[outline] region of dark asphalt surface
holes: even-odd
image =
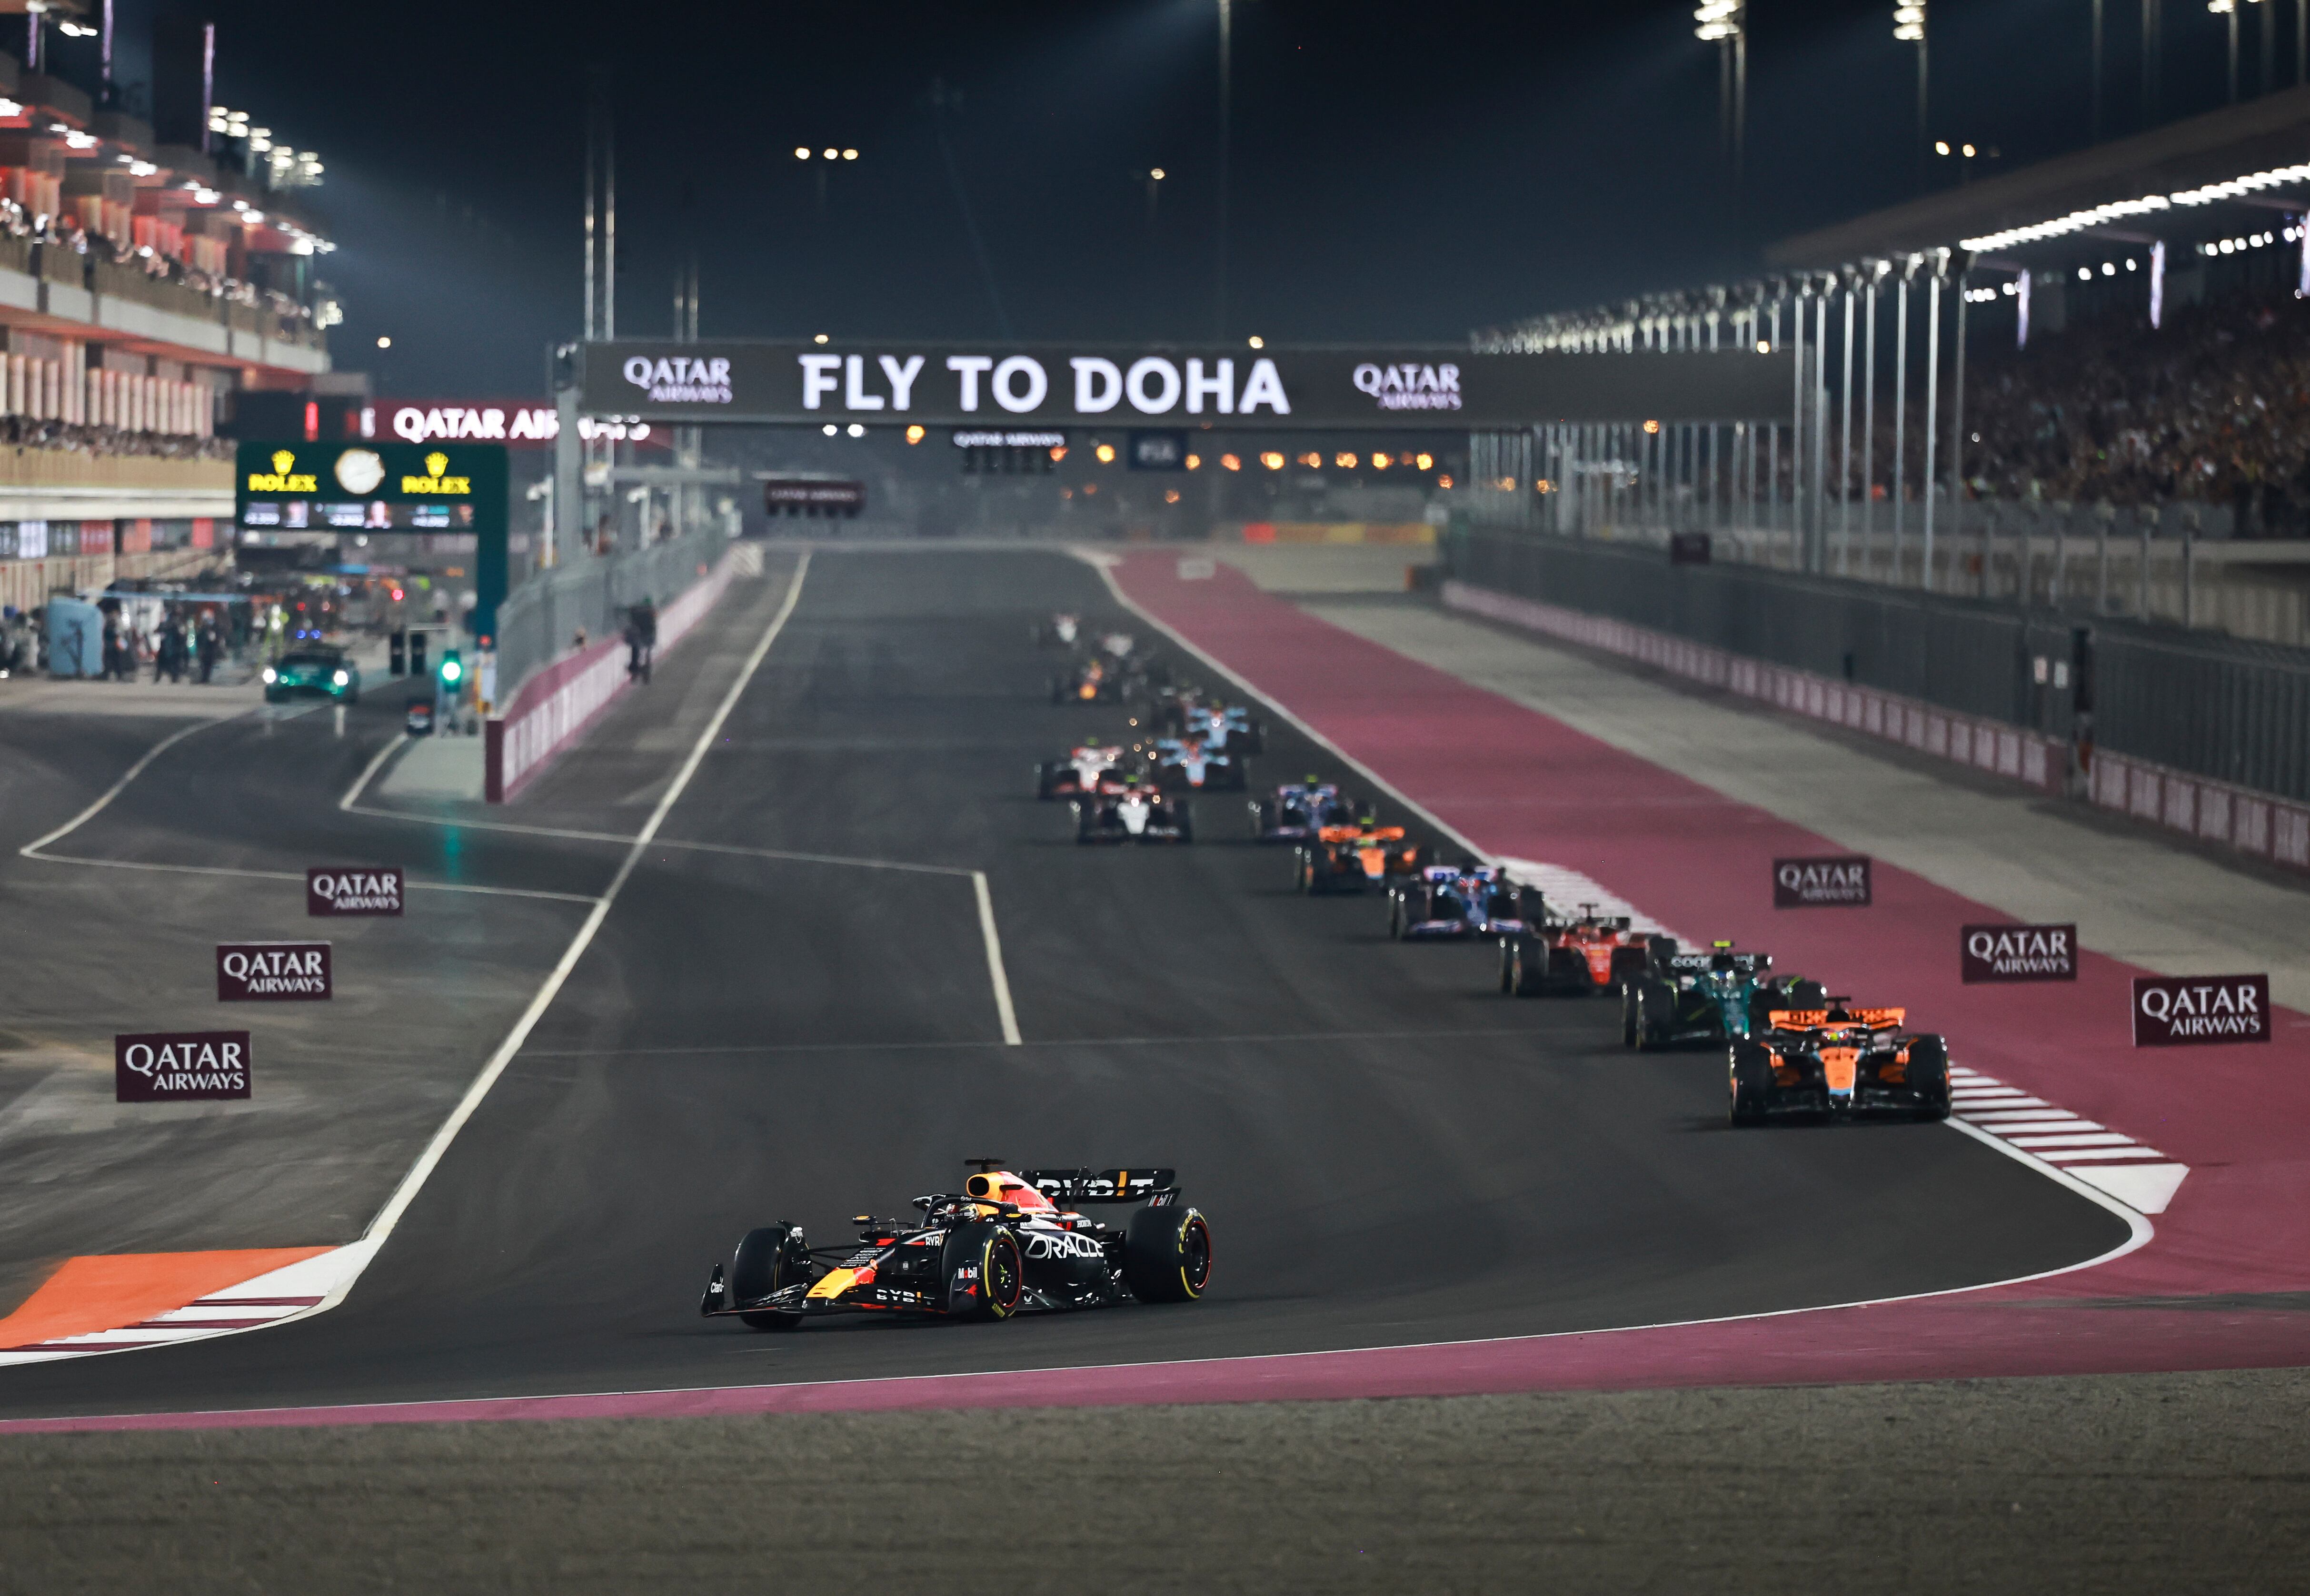
[[[1240,840],[1240,798],[1199,800],[1201,842],[1187,849],[1079,850],[1062,807],[1033,801],[1031,763],[1118,721],[1113,709],[1050,707],[1029,622],[1055,609],[1108,610],[1097,573],[1055,553],[820,553],[795,614],[665,826],[663,838],[986,871],[1026,1046],[1002,1045],[968,879],[660,847],[648,851],[573,977],[344,1305],[307,1323],[174,1349],[0,1371],[0,1414],[193,1409],[830,1379],[1383,1345],[1693,1319],[1954,1288],[2064,1266],[2122,1242],[2118,1219],[1972,1140],[1934,1125],[1728,1132],[1714,1057],[1628,1055],[1607,1003],[1501,999],[1485,950],[1389,944],[1376,899],[1302,900],[1285,889],[1286,857]],[[830,1245],[855,1211],[898,1212],[981,1154],[1031,1164],[1171,1165],[1215,1226],[1218,1267],[1206,1302],[978,1326],[844,1320],[773,1338],[694,1317],[705,1271],[753,1223],[793,1218]],[[104,846],[135,851],[227,829],[226,854],[277,869],[283,846],[320,847],[374,821],[271,801],[226,759],[206,766],[165,813],[135,787]],[[502,819],[633,831],[685,748],[661,698],[635,707]],[[507,884],[594,893],[618,861],[615,847],[439,828],[419,864]],[[693,645],[694,705],[715,698],[777,607],[777,579],[737,587]],[[1334,770],[1333,761],[1272,721],[1261,779]]]

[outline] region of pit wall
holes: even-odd
[[[534,672],[485,728],[484,798],[491,803],[510,801],[563,752],[581,741],[612,703],[630,687],[627,646],[621,638],[612,637],[590,644]],[[659,611],[656,651],[661,659],[696,626],[728,588],[741,550],[727,550],[709,574]]]

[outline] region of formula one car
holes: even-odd
[[[1808,1115],[1845,1118],[1880,1113],[1925,1119],[1947,1119],[1951,1110],[1947,1043],[1941,1036],[1907,1032],[1901,1008],[1852,1008],[1848,998],[1831,996],[1821,1009],[1770,1011],[1766,1027],[1729,1046],[1730,1118],[1735,1126],[1758,1124],[1775,1115]]]
[[[1244,705],[1229,705],[1192,686],[1169,690],[1157,696],[1153,707],[1153,723],[1158,729],[1175,736],[1201,735],[1209,746],[1241,755],[1256,755],[1264,751],[1264,727]]]
[[[1076,798],[1072,802],[1078,844],[1153,841],[1192,843],[1194,836],[1192,808],[1182,797],[1165,792],[1143,777],[1133,776],[1116,787]]]
[[[1037,797],[1043,800],[1095,793],[1104,785],[1118,785],[1125,779],[1122,768],[1126,750],[1119,744],[1104,745],[1086,744],[1071,749],[1063,759],[1042,762],[1037,766]]]
[[[974,1159],[963,1192],[916,1197],[919,1225],[860,1215],[857,1245],[812,1249],[800,1227],[786,1220],[753,1229],[740,1243],[727,1271],[715,1264],[699,1307],[703,1317],[734,1316],[756,1331],[793,1330],[810,1319],[852,1313],[889,1313],[998,1320],[1021,1314],[1199,1299],[1208,1286],[1211,1263],[1211,1231],[1203,1215],[1180,1202],[1175,1171],[1059,1169],[1012,1174],[996,1159]],[[1076,1210],[1082,1206],[1142,1204],[1121,1226],[1092,1221]]]
[[[1122,669],[1115,662],[1092,655],[1075,661],[1067,670],[1049,677],[1051,702],[1122,702],[1137,697],[1142,680]]]
[[[1156,743],[1150,771],[1159,785],[1169,790],[1242,791],[1247,785],[1247,774],[1244,762],[1234,755],[1208,747],[1200,736],[1191,735],[1184,739],[1160,739]]]
[[[1631,1049],[1654,1050],[1697,1043],[1723,1045],[1766,1029],[1770,1011],[1823,1008],[1826,995],[1819,984],[1794,976],[1772,976],[1769,954],[1733,951],[1731,941],[1717,941],[1707,953],[1673,951],[1670,939],[1655,938],[1645,968],[1623,982],[1623,1041]]]
[[[1081,629],[1079,617],[1072,613],[1061,612],[1054,615],[1048,623],[1038,622],[1030,629],[1034,643],[1043,646],[1074,646],[1079,640]]]
[[[1298,841],[1327,828],[1353,828],[1363,811],[1354,799],[1342,793],[1339,788],[1311,775],[1302,783],[1280,786],[1270,798],[1250,800],[1248,806],[1251,838],[1257,842]]]
[[[1453,940],[1481,937],[1519,938],[1526,929],[1520,891],[1498,867],[1470,863],[1428,866],[1393,881],[1389,887],[1391,937],[1395,940]]]
[[[1598,916],[1593,905],[1584,905],[1578,916],[1564,918],[1544,911],[1532,915],[1528,927],[1504,939],[1501,949],[1500,990],[1516,997],[1549,993],[1585,994],[1602,992],[1618,993],[1628,981],[1643,971],[1656,954],[1664,958],[1677,951],[1673,939],[1632,930],[1630,918]]]
[[[1379,827],[1374,818],[1367,817],[1353,824],[1324,826],[1294,849],[1293,883],[1299,891],[1310,895],[1362,891],[1368,885],[1384,885],[1420,869],[1420,847],[1406,841],[1404,827]]]

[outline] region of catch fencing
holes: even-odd
[[[2071,744],[2080,743],[2180,774],[2284,799],[2310,800],[2310,650],[2245,642],[2114,618],[2014,606],[1745,565],[1671,565],[1663,551],[1459,525],[1444,540],[1446,571],[1459,584],[1583,615],[1619,620],[1655,633]]]
[[[499,611],[497,645],[499,703],[508,704],[534,674],[583,646],[622,635],[626,610],[647,599],[660,609],[711,572],[728,543],[719,531],[705,530],[658,543],[650,548],[607,559],[584,558],[575,564],[540,572],[503,601]]]

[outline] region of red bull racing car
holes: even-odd
[[[998,1320],[1022,1314],[1199,1299],[1208,1287],[1212,1258],[1210,1227],[1203,1214],[1182,1202],[1174,1170],[1049,1169],[1012,1174],[996,1159],[975,1159],[962,1192],[916,1197],[919,1223],[859,1216],[855,1245],[812,1249],[800,1227],[786,1220],[752,1229],[741,1240],[728,1270],[714,1265],[699,1311],[706,1317],[734,1317],[756,1331],[789,1331],[813,1318],[864,1312]],[[1078,1210],[1099,1206],[1140,1205],[1120,1225],[1094,1221]]]
[[[1767,1026],[1729,1046],[1730,1116],[1734,1126],[1759,1124],[1773,1117],[1794,1115],[1843,1119],[1878,1115],[1945,1120],[1951,1113],[1948,1050],[1942,1036],[1908,1032],[1903,1008],[1852,1008],[1848,998],[1831,996],[1823,1009],[1771,1011]]]

